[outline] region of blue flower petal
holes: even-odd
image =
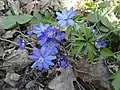
[[[74,26],[75,22],[71,19],[69,19],[66,21],[70,24],[68,25]]]
[[[54,63],[50,61],[47,60],[45,61],[48,65],[53,66],[54,66]]]
[[[107,44],[101,39],[98,39],[95,43],[96,48],[106,47]]]
[[[56,59],[56,56],[48,56],[44,58],[46,59],[44,60],[51,60],[49,61],[54,60]]]
[[[42,47],[41,47],[40,51],[42,56],[45,57],[49,55],[51,50],[48,48],[44,46]]]
[[[74,8],[71,8],[68,14],[69,15],[68,18],[71,18],[76,15],[76,11],[74,10],[72,9]]]
[[[58,53],[58,51],[56,47],[52,47],[51,50],[51,52],[53,55]]]
[[[28,58],[34,60],[39,60],[39,57],[38,57],[34,55],[29,55]]]
[[[40,56],[40,50],[36,48],[33,48],[33,54],[38,57]]]
[[[38,43],[41,45],[45,44],[46,40],[47,42],[47,37],[46,37],[43,35],[39,37]]]
[[[56,11],[57,19],[63,19],[63,15],[61,13],[57,12]]]
[[[64,10],[62,11],[63,19],[67,19],[68,17],[68,15],[67,10]]]
[[[43,67],[43,63],[41,62],[39,62],[38,65],[38,69],[41,71]]]
[[[70,66],[71,66],[69,62],[67,60],[66,56],[61,56],[59,60],[58,61],[58,65],[61,67],[66,68]]]
[[[20,39],[17,41],[17,43],[19,47],[20,50],[21,48],[21,50],[25,48],[24,40]]]
[[[60,32],[62,31],[58,32],[57,31],[56,39],[59,41],[63,40],[64,38],[65,40],[65,32]]]
[[[43,61],[43,66],[45,70],[49,70],[49,65],[44,62]]]
[[[66,26],[67,21],[65,20],[59,20],[57,24],[64,27],[65,26]]]

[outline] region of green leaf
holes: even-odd
[[[99,29],[101,30],[99,31],[105,32],[109,32],[109,29],[103,26],[102,25]]]
[[[71,53],[69,54],[73,55],[78,54],[82,49],[84,44],[82,43],[80,44],[78,45],[80,46],[75,46],[71,49]]]
[[[117,33],[115,32],[120,33],[120,28],[116,28],[111,32]]]
[[[92,32],[91,28],[87,28],[85,25],[84,32],[85,36],[87,40],[92,36]]]
[[[97,40],[102,38],[107,34],[101,34],[103,35],[98,35],[96,39],[97,39]]]
[[[40,24],[40,21],[34,17],[30,20],[30,22],[31,24],[38,25]]]
[[[94,53],[95,54],[96,53],[94,45],[90,44],[92,43],[87,43],[87,49]]]
[[[35,19],[43,20],[43,18],[42,14],[41,14],[36,11],[34,11],[33,16],[33,17],[37,18]]]
[[[82,35],[82,34],[79,30],[75,31],[75,30],[70,33],[75,36],[76,36],[77,39],[81,40],[85,40],[83,36]]]
[[[24,15],[19,15],[17,19],[17,21],[19,24],[23,24],[29,22],[32,18],[32,16],[28,14],[22,14]]]
[[[78,39],[78,41],[72,42],[73,47],[74,46],[78,46],[82,44],[83,46],[84,42],[80,42]]]
[[[88,50],[88,56],[91,62],[95,61],[94,60],[94,53],[92,51]]]
[[[96,13],[92,14],[87,17],[87,20],[92,22],[95,23],[99,21],[99,15]]]
[[[87,43],[87,48],[88,56],[91,62],[94,60],[94,54],[96,53],[95,50],[94,46],[90,43]]]
[[[112,84],[115,90],[120,90],[120,70],[116,75],[114,80],[113,80]]]
[[[16,25],[16,23],[17,17],[15,16],[7,16],[4,20],[2,24],[0,25],[0,29],[7,29],[11,28]]]
[[[72,31],[72,27],[69,26],[66,31],[65,39],[69,39],[69,35],[70,36]]]
[[[108,48],[102,48],[100,51],[101,55],[105,57],[112,56],[115,54]]]
[[[109,28],[111,27],[111,24],[107,18],[108,17],[105,17],[101,16],[100,19],[103,25],[104,25]]]
[[[105,8],[110,6],[110,1],[105,1],[107,2],[100,3],[99,6],[101,8]]]
[[[51,18],[52,15],[50,14],[48,10],[46,11],[45,12],[45,18],[47,19]]]

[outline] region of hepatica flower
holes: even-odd
[[[67,23],[72,26],[74,26],[75,22],[73,21],[72,17],[76,15],[76,11],[75,10],[74,11],[72,7],[70,10],[71,11],[63,10],[62,13],[58,12],[56,12],[57,18],[59,20],[57,24],[61,26],[66,26]]]
[[[61,31],[58,31],[56,34],[56,38],[55,36],[56,40],[60,41],[64,39],[65,37],[65,32]]]
[[[51,54],[53,54],[53,55],[58,53],[57,47],[61,45],[58,43],[59,42],[54,39],[51,39],[47,41],[43,46],[45,48],[47,48],[51,50]]]
[[[106,47],[107,44],[101,39],[100,39],[96,41],[95,44],[96,48],[100,48],[103,47],[101,48]]]
[[[68,61],[66,56],[61,56],[59,60],[58,61],[58,65],[61,67],[66,68],[70,66],[71,66],[69,62]]]
[[[56,56],[54,56],[50,55],[50,50],[46,48],[42,47],[41,49],[33,48],[33,55],[28,56],[28,58],[29,58],[35,61],[33,65],[30,67],[34,68],[38,67],[39,70],[46,69],[44,70],[49,70],[49,66],[54,66],[54,63],[51,61],[56,59]]]
[[[21,50],[25,48],[25,45],[24,40],[20,39],[17,41],[17,43],[19,47],[20,50],[21,48]]]
[[[45,30],[49,27],[49,24],[42,25],[44,24],[40,23],[40,25],[38,27],[36,26],[33,27],[32,32],[38,35],[36,36],[39,37],[40,37]]]
[[[56,35],[56,29],[54,27],[50,27],[44,32],[46,37],[49,38],[54,38]]]
[[[56,29],[54,27],[51,27],[47,28],[39,38],[38,43],[41,45],[45,44],[49,38],[50,39],[55,38],[56,34]]]

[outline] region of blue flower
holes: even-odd
[[[56,29],[53,27],[48,27],[50,28],[46,29],[45,33],[44,31],[46,37],[49,38],[54,38],[56,35]]]
[[[21,48],[21,50],[25,48],[24,40],[20,39],[17,41],[17,43],[19,47],[20,50]]]
[[[56,34],[56,38],[55,36],[56,40],[60,41],[64,39],[65,39],[65,32],[62,31],[58,31]]]
[[[39,38],[38,43],[41,45],[45,44],[49,38],[50,39],[55,38],[56,34],[56,29],[54,27],[50,27],[48,28],[44,31],[44,32]]]
[[[75,22],[73,21],[72,17],[76,15],[76,11],[75,10],[74,11],[72,7],[70,10],[71,11],[63,10],[62,13],[58,12],[56,12],[57,18],[59,20],[57,24],[61,26],[66,26],[67,23],[72,26],[74,26]]]
[[[68,61],[66,56],[61,56],[59,60],[58,61],[58,65],[61,67],[66,68],[70,66],[71,66],[69,62]]]
[[[33,27],[32,32],[38,35],[36,36],[39,37],[40,37],[45,30],[49,27],[49,24],[42,25],[44,24],[40,23],[40,25],[38,27],[36,26]]]
[[[103,47],[101,48],[106,47],[107,44],[101,39],[100,39],[96,41],[95,44],[96,48],[100,48]]]
[[[30,67],[34,68],[38,67],[39,70],[46,69],[44,70],[49,70],[49,66],[54,66],[54,63],[51,61],[56,59],[56,56],[54,56],[50,55],[50,50],[46,48],[42,47],[41,49],[33,48],[33,55],[28,56],[28,58],[34,60],[35,61],[34,64]]]
[[[51,50],[51,54],[53,54],[53,55],[58,53],[57,47],[61,45],[58,43],[59,42],[54,39],[50,39],[42,46]]]

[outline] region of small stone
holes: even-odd
[[[18,81],[20,77],[20,75],[15,73],[13,73],[12,75],[11,73],[10,80],[14,81]]]
[[[17,82],[15,81],[18,81],[20,77],[21,76],[15,73],[7,73],[6,78],[5,76],[4,82],[5,82],[13,87],[15,87],[15,86]]]

